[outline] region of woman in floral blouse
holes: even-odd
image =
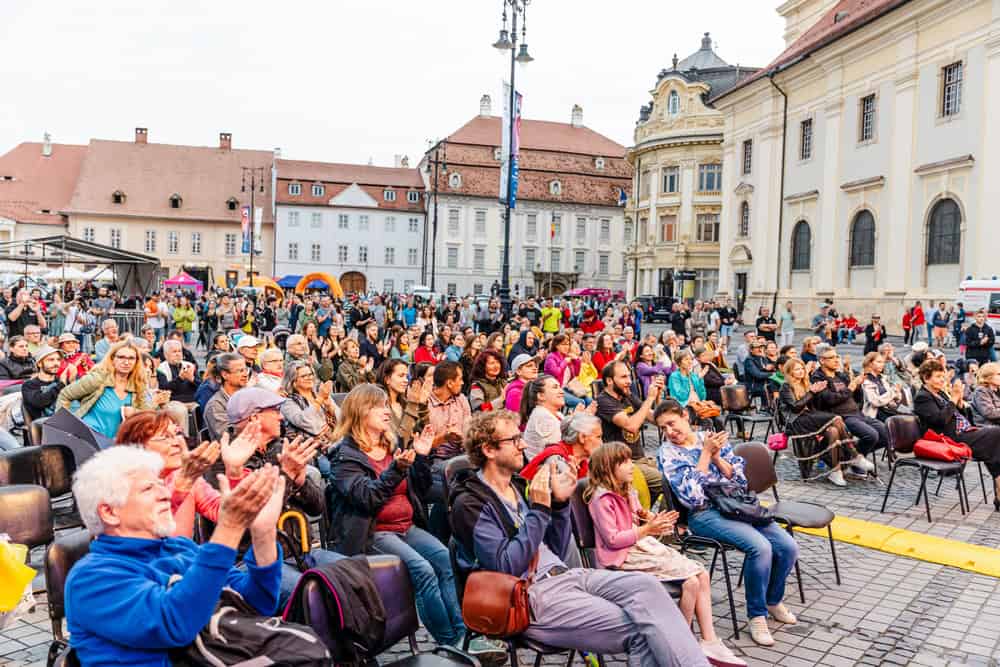
[[[751,636],[759,645],[770,646],[774,643],[767,625],[767,615],[784,624],[796,624],[796,617],[782,604],[786,580],[797,559],[798,548],[794,539],[774,523],[760,526],[725,518],[712,506],[705,492],[705,486],[712,484],[733,484],[746,489],[743,458],[735,455],[725,432],[713,433],[692,430],[686,410],[675,401],[669,400],[660,404],[654,413],[654,420],[664,438],[658,454],[658,463],[677,500],[689,510],[688,526],[692,533],[733,545],[745,554],[745,590]]]

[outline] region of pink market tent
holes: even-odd
[[[203,290],[203,283],[183,271],[177,275],[164,281],[164,287],[168,288],[186,290],[194,290],[196,294],[200,294]]]
[[[574,297],[585,297],[590,296],[602,299],[610,298],[611,294],[610,290],[601,288],[596,288],[588,287],[586,288],[576,288],[566,293],[565,296]]]

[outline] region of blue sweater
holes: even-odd
[[[65,604],[70,641],[82,664],[91,667],[106,665],[169,666],[168,649],[189,645],[210,619],[224,586],[234,589],[264,616],[273,614],[277,606],[282,557],[279,545],[278,560],[266,567],[257,567],[251,550],[245,554],[246,572],[233,568],[236,550],[213,543],[198,545],[184,537],[173,537],[153,540],[100,535],[91,545],[89,554],[72,568],[66,583]],[[184,576],[168,589],[168,581],[174,573]]]

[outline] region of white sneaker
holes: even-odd
[[[744,660],[735,655],[719,638],[714,641],[710,642],[703,640],[699,643],[709,663],[717,667],[744,667],[748,664]]]
[[[838,487],[846,487],[847,484],[842,471],[838,468],[831,472],[828,476],[828,480],[834,485]]]
[[[773,646],[775,642],[769,630],[765,616],[758,616],[750,619],[749,626],[751,637],[756,644],[763,646]]]
[[[772,617],[777,621],[785,624],[792,625],[797,624],[797,617],[782,603],[775,605],[769,605],[768,610]]]
[[[869,473],[875,471],[875,465],[862,454],[859,454],[848,463],[855,468]]]

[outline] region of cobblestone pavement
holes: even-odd
[[[798,533],[806,603],[800,601],[794,576],[790,579],[786,602],[800,620],[796,626],[771,626],[777,643],[771,648],[756,647],[747,634],[742,590],[734,591],[741,638],[734,641],[726,592],[719,566],[713,580],[714,615],[719,634],[755,667],[768,665],[849,667],[853,665],[917,665],[931,667],[953,665],[1000,666],[1000,579],[841,543],[836,546],[843,584],[836,586],[829,546],[825,539]],[[778,463],[781,499],[810,501],[825,505],[841,515],[1000,549],[1000,514],[983,502],[977,469],[971,465],[965,473],[972,512],[961,516],[954,482],[945,481],[939,496],[931,495],[932,524],[928,524],[922,506],[914,506],[919,476],[906,468],[897,475],[885,513],[879,512],[889,472],[885,462],[880,461],[878,480],[851,480],[847,489],[837,489],[825,481],[801,482],[794,462],[784,458]],[[45,594],[41,593],[35,611],[0,633],[0,666],[44,665],[51,637]],[[734,588],[742,556],[735,552],[729,559]],[[382,658],[384,663],[405,653],[406,647],[401,644]],[[565,664],[565,655],[545,657],[543,664]],[[428,635],[422,631],[417,635],[421,648],[431,648]],[[608,656],[608,665],[625,665],[625,656]],[[32,565],[41,569],[42,551],[32,553]],[[647,440],[652,448],[656,433],[650,429]],[[524,653],[520,660],[529,664],[534,657]],[[45,588],[41,576],[35,588]]]

